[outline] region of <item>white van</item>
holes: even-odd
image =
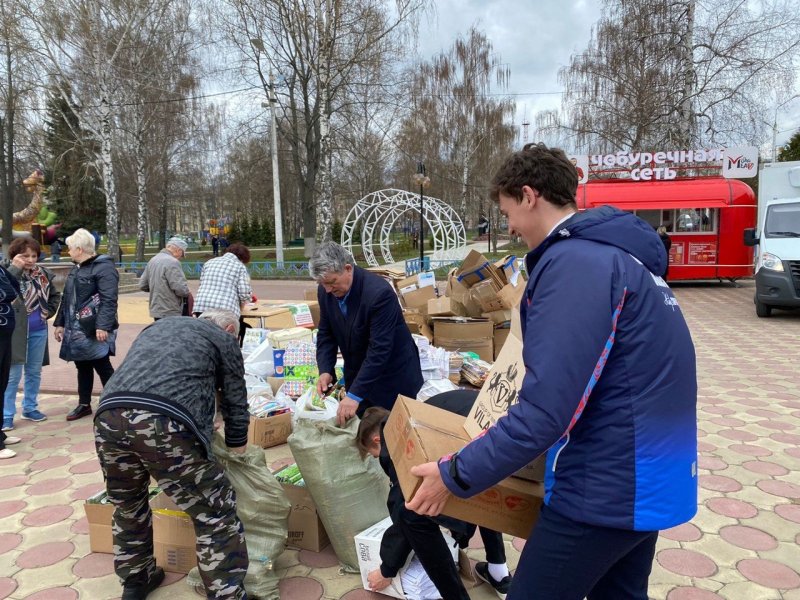
[[[744,243],[749,246],[756,246],[755,265],[756,290],[754,299],[757,316],[769,317],[773,309],[791,309],[800,308],[800,161],[768,163],[762,166],[759,179],[758,202],[758,229],[746,229],[744,233]]]

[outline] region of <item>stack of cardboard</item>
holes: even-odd
[[[400,298],[402,306],[407,309],[415,310],[423,315],[427,316],[428,304],[429,300],[436,298],[436,284],[433,272],[423,272],[400,280],[395,282],[396,290]]]
[[[492,263],[480,253],[474,250],[469,253],[460,266],[450,272],[445,293],[452,305],[464,309],[459,313],[468,317],[489,319],[493,326],[493,349],[490,357],[481,359],[492,361],[499,353],[507,336],[508,325],[513,310],[518,306],[525,289],[525,285],[515,256],[511,255]]]

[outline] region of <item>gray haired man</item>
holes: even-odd
[[[167,317],[145,328],[132,345],[125,359],[105,387],[95,417],[95,441],[110,501],[116,508],[113,525],[116,572],[123,584],[122,600],[143,599],[161,584],[165,574],[153,559],[152,516],[148,501],[148,487],[151,476],[174,503],[192,517],[197,535],[197,555],[200,574],[209,599],[246,599],[243,580],[249,566],[243,528],[237,516],[235,494],[218,463],[213,460],[210,446],[217,390],[221,390],[219,405],[225,424],[225,443],[233,452],[245,452],[249,422],[242,356],[236,341],[239,320],[231,311],[207,310],[199,318]]]
[[[353,257],[345,248],[333,242],[327,242],[318,246],[310,262],[310,272],[318,284],[318,299],[320,307],[320,321],[317,340],[317,361],[320,375],[317,385],[318,393],[325,393],[334,383],[337,354],[340,349],[344,360],[344,375],[347,394],[338,405],[337,422],[341,425],[354,416],[361,416],[369,406],[381,406],[390,411],[399,393],[414,398],[423,384],[418,352],[402,314],[402,310],[394,290],[385,280],[355,265]]]
[[[179,260],[184,257],[188,245],[182,238],[174,237],[168,240],[165,247],[149,261],[139,280],[139,288],[143,291],[150,291],[149,306],[150,316],[155,320],[171,316],[178,316],[191,314],[188,310],[184,311],[184,306],[191,296],[187,280]]]

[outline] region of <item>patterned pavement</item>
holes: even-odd
[[[800,335],[800,313],[777,312],[771,319],[757,319],[752,302],[753,283],[746,282],[735,288],[727,284],[697,284],[676,286],[676,294],[689,322],[697,348],[700,391],[698,410],[700,461],[700,503],[698,515],[689,523],[661,533],[651,579],[650,598],[672,600],[800,600],[800,378],[798,342]],[[74,402],[75,369],[56,358],[44,372],[43,388],[55,393],[43,394],[39,405],[50,418],[39,424],[17,419],[14,434],[23,438],[16,458],[0,461],[0,599],[58,600],[119,598],[121,591],[113,570],[111,555],[90,552],[83,500],[103,487],[89,420],[66,423],[64,417]],[[361,590],[358,576],[340,573],[330,546],[319,553],[288,549],[275,563],[284,600],[377,600],[383,596]],[[121,298],[121,355],[147,319],[144,294],[130,294]],[[307,282],[257,282],[256,294],[264,298],[301,299]],[[176,600],[202,597],[180,575],[168,574],[165,584],[149,597]],[[268,462],[273,468],[288,461],[287,445],[266,450]],[[515,566],[524,540],[507,538],[510,566]],[[487,600],[495,597],[485,584],[469,589],[472,600]],[[479,537],[468,552],[473,560],[482,560]]]

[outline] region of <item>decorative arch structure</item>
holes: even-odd
[[[359,230],[361,234],[361,248],[366,260],[370,266],[380,266],[374,250],[377,244],[384,265],[396,262],[391,254],[390,235],[397,221],[409,211],[419,216],[420,210],[419,194],[397,189],[386,189],[370,193],[357,202],[349,212],[342,229],[341,244],[352,253],[354,233]],[[463,221],[454,209],[439,199],[425,196],[423,204],[423,218],[434,239],[433,261],[455,260],[462,257],[466,244],[466,235]]]

